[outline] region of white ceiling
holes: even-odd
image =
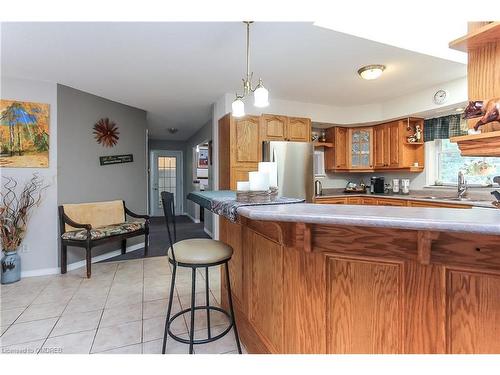
[[[148,111],[150,131],[154,139],[187,139],[210,118],[211,104],[225,93],[240,90],[245,67],[245,29],[243,23],[179,23],[2,23],[2,74],[12,76],[57,82]],[[277,98],[310,103],[344,106],[381,102],[466,75],[466,65],[421,54],[314,26],[310,23],[263,22],[252,25],[251,44],[251,70],[255,72],[255,78],[262,77],[270,93],[270,99]],[[358,77],[356,71],[361,65],[383,63],[388,67],[380,80],[364,81]],[[178,134],[171,135],[165,130],[170,127],[179,128]]]

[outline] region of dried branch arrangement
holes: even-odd
[[[41,201],[43,192],[49,185],[43,185],[43,180],[35,173],[31,179],[26,182],[21,192],[17,192],[18,183],[14,178],[2,176],[5,182],[2,185],[0,204],[0,223],[1,227],[0,238],[3,251],[15,251],[20,245],[25,236],[26,230],[30,215],[34,207],[38,207]]]
[[[103,118],[98,121],[93,127],[94,131],[93,133],[97,142],[97,143],[101,144],[106,147],[112,147],[116,145],[119,138],[118,128],[115,122],[112,121],[107,118]]]

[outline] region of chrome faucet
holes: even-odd
[[[467,184],[464,173],[461,171],[459,171],[458,174],[458,185],[457,183],[458,188],[458,192],[457,197],[460,199],[466,198],[465,197],[467,193],[467,188],[468,190]]]

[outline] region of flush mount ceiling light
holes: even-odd
[[[358,73],[361,77],[362,78],[366,80],[373,80],[379,78],[382,74],[386,67],[383,65],[375,64],[377,65],[369,65],[361,67],[358,71]]]
[[[263,85],[262,79],[259,79],[257,86],[254,88],[252,85],[252,81],[253,73],[250,73],[249,47],[250,35],[250,26],[254,21],[244,21],[247,30],[246,39],[247,46],[246,49],[246,76],[243,80],[243,94],[239,95],[237,92],[235,99],[232,103],[232,115],[235,117],[241,117],[245,115],[245,111],[243,99],[252,92],[254,96],[254,105],[257,107],[265,107],[269,105],[268,95],[269,96],[268,90]]]
[[[169,128],[168,127],[167,131],[172,134],[173,134],[177,133],[178,129],[173,127]]]

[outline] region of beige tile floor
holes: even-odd
[[[0,327],[0,353],[36,353],[40,354],[73,353],[85,354],[94,353],[110,354],[114,353],[129,354],[160,354],[171,279],[171,269],[165,256],[153,258],[94,264],[91,279],[85,279],[85,269],[80,269],[60,275],[26,278],[14,284],[1,286],[0,293],[1,316]],[[190,306],[191,280],[191,269],[178,268],[176,280],[176,293],[173,303],[173,313]],[[232,332],[214,343],[195,346],[195,353],[238,353]],[[216,267],[209,272],[211,304],[220,305],[220,269]],[[195,337],[207,337],[206,312],[200,311],[195,314]],[[187,338],[190,314],[177,318],[172,327],[173,332]],[[218,312],[211,312],[211,325],[214,334],[221,332],[228,323],[226,317]],[[205,272],[198,271],[196,304],[205,304]],[[167,353],[183,354],[188,352],[188,346],[168,338]]]

